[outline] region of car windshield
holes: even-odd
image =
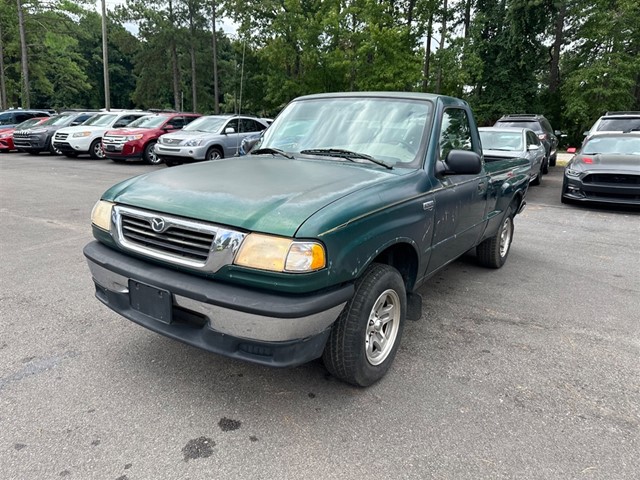
[[[75,117],[75,115],[60,115],[52,117],[41,124],[42,125],[54,125],[56,126],[65,125],[72,122]]]
[[[28,128],[40,122],[42,120],[39,118],[33,118],[25,121],[19,124],[15,127],[16,130],[20,130]]]
[[[532,130],[536,132],[541,132],[543,131],[539,123],[534,121],[515,121],[499,120],[494,126],[506,127],[527,128]]]
[[[520,151],[524,149],[523,144],[523,138],[522,133],[518,132],[490,131],[482,130],[479,132],[483,148],[487,150],[514,151]]]
[[[616,118],[602,119],[597,127],[597,131],[621,131],[636,130],[640,130],[640,117],[636,118]]]
[[[154,116],[147,116],[141,117],[128,124],[126,128],[158,128],[166,122],[168,117],[162,116],[152,115]]]
[[[596,137],[592,138],[586,142],[582,149],[582,154],[612,154],[635,155],[640,155],[640,136],[608,136],[604,137]]]
[[[430,101],[392,98],[358,97],[341,98],[341,97],[292,101],[265,132],[263,139],[255,148],[260,149],[275,149],[290,153],[310,154],[315,156],[340,157],[355,161],[366,161],[366,156],[385,162],[391,165],[400,163],[404,166],[417,166],[420,161],[417,154],[420,146],[424,144],[428,125],[430,124],[433,108]]]
[[[228,119],[229,118],[224,117],[210,116],[204,116],[206,117],[201,117],[193,121],[183,128],[184,131],[195,131],[215,133],[219,133],[221,129]]]
[[[117,115],[109,114],[99,114],[92,117],[83,123],[82,125],[89,126],[110,126],[117,117]]]

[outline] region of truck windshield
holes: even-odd
[[[215,133],[219,133],[222,127],[228,119],[214,116],[205,116],[197,119],[190,123],[181,130],[184,131],[195,131]]]
[[[273,148],[297,154],[333,157],[332,151],[346,151],[380,160],[388,164],[406,167],[419,165],[418,151],[422,145],[426,144],[426,137],[433,110],[431,102],[422,100],[374,97],[333,98],[305,99],[293,102],[287,106],[265,133],[262,141],[255,149]],[[366,163],[363,157],[360,161],[356,155],[351,155],[350,160]]]
[[[164,116],[157,116],[149,116],[141,117],[128,124],[126,128],[157,128],[161,126],[166,122],[168,117]]]
[[[582,153],[594,155],[597,154],[615,154],[640,155],[640,137],[628,135],[629,136],[617,136],[595,137],[591,138],[582,148]]]

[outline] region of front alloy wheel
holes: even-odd
[[[383,377],[391,366],[399,346],[406,316],[406,290],[403,278],[397,270],[389,265],[373,263],[355,283],[355,292],[332,327],[323,355],[323,362],[331,374],[348,383],[358,386],[369,386]]]
[[[101,139],[97,139],[92,142],[89,152],[92,159],[103,159],[105,158],[105,154],[102,146],[102,142]]]

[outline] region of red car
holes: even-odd
[[[10,128],[0,129],[0,152],[8,152],[15,149],[13,141],[13,135],[14,131],[18,130],[23,130],[32,127],[52,118],[50,117],[34,117],[36,118],[31,118],[15,126]]]
[[[155,165],[163,162],[157,158],[155,151],[155,145],[159,136],[168,132],[180,129],[202,115],[190,113],[160,113],[142,117],[132,122],[126,127],[106,132],[102,139],[103,149],[106,157],[117,163],[124,162],[129,159],[143,159],[146,163]]]

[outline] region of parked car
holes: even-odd
[[[53,140],[54,147],[61,151],[66,157],[76,157],[82,154],[87,154],[94,159],[100,159],[105,158],[102,142],[103,135],[109,130],[128,126],[130,123],[139,118],[150,114],[150,112],[138,111],[118,111],[102,112],[95,115],[82,124],[77,126],[61,128],[55,134]]]
[[[589,130],[584,132],[585,137],[591,135],[597,132],[610,131],[624,132],[629,131],[640,130],[640,112],[636,111],[613,111],[611,112],[607,112],[597,120]]]
[[[546,153],[544,147],[535,132],[527,128],[493,127],[481,127],[479,131],[483,149],[484,158],[486,162],[499,161],[503,161],[510,158],[524,158],[531,164],[530,175],[530,180],[532,185],[539,185],[542,179],[543,173],[543,169]]]
[[[448,96],[399,92],[350,92],[306,96],[291,101],[249,155],[183,166],[175,171],[163,169],[116,184],[104,193],[91,212],[94,241],[84,247],[98,299],[117,313],[153,331],[212,352],[272,367],[294,366],[321,357],[330,372],[339,379],[360,386],[368,386],[386,375],[398,350],[405,322],[422,316],[419,288],[425,280],[471,249],[475,249],[480,265],[499,269],[507,260],[514,233],[514,218],[524,207],[529,181],[529,161],[512,158],[507,164],[483,162],[480,138],[468,103]]]
[[[243,116],[223,115],[203,116],[195,120],[181,130],[163,135],[158,140],[155,151],[159,158],[168,166],[173,166],[185,163],[218,159],[238,155],[242,140],[246,137],[266,129],[268,125],[259,118]]]
[[[19,124],[14,127],[10,128],[6,128],[0,129],[0,152],[9,152],[16,149],[13,139],[14,132],[17,130],[21,130],[26,129],[30,127],[35,126],[49,119],[51,117],[34,117]]]
[[[548,174],[548,166],[556,166],[557,154],[557,148],[559,141],[558,137],[562,134],[559,130],[554,131],[549,122],[543,115],[537,114],[511,114],[502,116],[493,126],[507,127],[528,128],[536,133],[544,146],[546,154],[545,164],[543,166],[543,172]]]
[[[105,156],[115,162],[123,162],[129,159],[142,159],[149,164],[158,164],[162,162],[155,153],[155,145],[160,135],[182,128],[201,116],[200,114],[186,113],[158,113],[139,118],[130,123],[127,127],[108,131],[104,134],[102,141]]]
[[[36,117],[51,117],[51,112],[44,110],[33,110],[11,109],[0,112],[0,129],[11,128],[29,119]]]
[[[25,129],[16,130],[13,137],[15,146],[20,150],[35,155],[45,151],[58,155],[62,154],[61,150],[56,149],[53,143],[53,137],[57,130],[69,126],[80,125],[98,113],[95,111],[67,111],[51,118],[36,126]]]
[[[610,203],[640,206],[640,132],[619,133],[615,132],[599,132],[588,137],[578,152],[575,148],[570,148],[566,151],[575,154],[565,168],[561,197],[562,203],[585,202]]]

